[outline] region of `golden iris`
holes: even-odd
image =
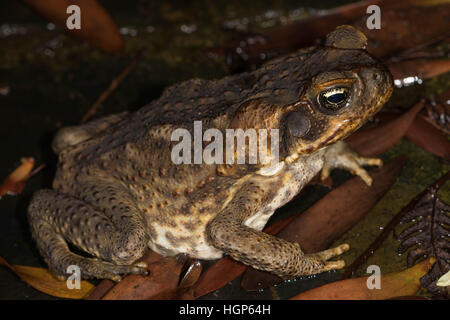
[[[348,104],[349,95],[349,91],[347,87],[338,87],[334,88],[321,92],[318,96],[318,101],[321,106],[325,108],[333,110],[337,110],[343,108]]]

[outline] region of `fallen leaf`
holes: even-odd
[[[408,223],[407,227],[403,229],[398,238],[401,242],[398,249],[398,253],[404,253],[409,250],[407,257],[407,265],[410,267],[415,264],[417,260],[429,256],[436,258],[436,262],[431,270],[421,281],[422,285],[430,292],[434,294],[447,294],[435,285],[441,276],[450,270],[450,264],[448,260],[450,256],[449,250],[450,246],[450,241],[448,238],[450,223],[450,205],[443,203],[440,199],[438,195],[439,188],[448,181],[450,177],[449,172],[440,179],[440,184],[429,187],[425,193],[417,199],[415,204],[407,210],[400,220],[401,224]]]
[[[112,280],[104,279],[96,286],[95,290],[92,291],[90,295],[85,298],[88,300],[95,300],[103,298],[112,288],[118,284]],[[150,250],[149,250],[141,260],[145,262],[150,266],[161,261],[163,258],[162,256]],[[124,277],[121,282],[127,283],[128,282],[127,278],[130,277],[134,282],[132,275],[129,275]],[[151,269],[150,272],[151,275]],[[129,285],[124,286],[130,286]]]
[[[0,264],[8,268],[28,284],[39,291],[55,297],[73,299],[82,299],[90,293],[94,289],[94,285],[89,282],[83,280],[80,284],[80,289],[68,289],[66,282],[57,279],[52,275],[48,269],[26,266],[8,264],[7,261],[0,257]]]
[[[428,79],[450,71],[450,59],[414,59],[410,60],[396,62],[391,62],[387,63],[388,68],[392,74],[394,79],[400,81],[404,81],[404,79],[412,78],[416,77],[420,79]]]
[[[378,249],[387,238],[388,236],[392,234],[396,226],[404,219],[404,215],[408,214],[412,210],[418,205],[422,198],[431,192],[429,191],[438,189],[448,180],[450,173],[447,173],[434,182],[424,190],[413,198],[410,202],[391,219],[383,228],[383,230],[376,238],[366,249],[366,250],[357,257],[346,269],[342,277],[342,279],[350,278],[359,267]]]
[[[0,187],[0,198],[7,194],[16,195],[22,192],[25,186],[28,179],[42,169],[44,165],[39,166],[38,168],[33,171],[32,170],[34,166],[35,162],[34,158],[30,157],[26,158],[21,159],[22,164],[18,167],[5,179]]]
[[[242,274],[247,268],[247,266],[229,257],[224,257],[218,261],[204,272],[202,274],[198,282],[193,289],[194,293],[194,297],[197,298],[212,292],[224,286]]]
[[[108,279],[104,279],[91,291],[89,295],[88,295],[83,299],[88,300],[99,300],[104,297],[109,290],[116,284],[114,281]]]
[[[330,192],[306,211],[297,215],[293,221],[276,236],[292,242],[298,242],[305,253],[313,253],[326,249],[337,239],[365,216],[390,188],[397,178],[406,162],[406,157],[402,156],[386,164],[382,167],[369,171],[374,183],[369,187],[358,177],[352,178]],[[284,280],[274,275],[253,269],[248,269],[242,279],[241,286],[246,290],[260,290],[278,283]]]
[[[404,134],[404,137],[423,149],[433,154],[446,160],[450,160],[450,142],[442,131],[425,119],[421,114],[417,114],[412,122],[409,126]],[[380,152],[377,150],[384,150],[385,146],[378,147],[374,146],[364,146],[364,140],[368,143],[372,143],[370,137],[375,135],[374,133],[370,133],[369,129],[375,132],[376,128],[368,129],[367,137],[362,134],[365,130],[361,131],[362,138],[357,133],[355,137],[350,136],[348,141],[346,140],[355,150],[361,150],[361,154],[367,153],[367,150],[375,150],[370,152]],[[392,112],[383,112],[376,115],[376,118],[384,121],[390,121],[384,125],[386,125],[399,119],[399,115]],[[398,139],[398,133],[403,133],[406,125],[396,131],[395,128],[391,128],[397,136],[394,139],[389,136],[388,140],[394,140]],[[387,137],[387,134],[379,130],[378,134],[382,137]],[[373,141],[379,140],[379,143],[382,144],[384,139],[379,139],[374,136]],[[413,111],[412,108],[408,113]],[[379,125],[380,129],[383,125]]]
[[[286,24],[265,29],[263,33],[257,35],[251,34],[241,38],[227,46],[217,47],[210,52],[210,56],[216,57],[223,56],[233,72],[254,69],[269,59],[315,44],[315,40],[324,36],[338,26],[344,24],[349,24],[361,30],[368,38],[367,51],[377,57],[385,59],[406,50],[435,42],[449,35],[450,26],[448,15],[450,7],[449,3],[431,3],[427,0],[415,1],[413,6],[409,0],[389,1],[377,0],[379,1],[362,1],[344,5],[328,10],[322,10],[316,15]],[[381,9],[381,29],[367,29],[367,9],[368,5],[378,5]]]
[[[450,142],[444,133],[435,127],[419,115],[415,119],[409,128],[405,135],[406,138],[421,148],[431,153],[446,160],[450,160]]]
[[[413,5],[409,5],[386,9],[381,6],[381,29],[369,29],[367,22],[367,15],[363,15],[352,25],[362,31],[368,39],[367,51],[371,54],[380,59],[386,59],[412,48],[422,47],[441,40],[449,36],[450,24],[448,17],[450,10],[450,4],[446,3],[432,6],[423,5],[421,4]],[[393,4],[398,1],[392,1]],[[426,4],[427,0],[422,3]]]
[[[394,298],[400,296],[411,296],[416,294],[420,288],[420,280],[430,269],[434,262],[434,258],[430,258],[414,266],[403,271],[381,275],[380,281],[381,289],[369,289],[367,283],[369,277],[365,277],[343,280],[331,283],[299,294],[289,299],[292,300],[381,300]]]
[[[272,27],[266,29],[264,33],[257,35],[251,34],[235,41],[229,45],[215,48],[210,52],[210,56],[224,56],[232,71],[240,71],[244,69],[251,69],[260,65],[267,60],[295,50],[313,45],[315,40],[323,37],[338,26],[344,24],[348,24],[365,15],[368,6],[374,4],[384,6],[391,6],[390,1],[382,0],[375,1],[371,0],[348,4],[328,10],[322,10],[319,14],[297,21],[292,22],[286,25]]]
[[[188,258],[185,264],[181,273],[181,278],[178,287],[168,291],[164,291],[151,297],[152,300],[194,300],[194,290],[193,286],[197,283],[202,272],[202,265],[199,260]]]
[[[149,265],[150,274],[148,276],[134,275],[132,274],[127,276],[120,282],[114,285],[102,298],[102,300],[143,300],[154,299],[159,296],[161,297],[174,291],[178,288],[180,276],[184,265],[184,261],[176,257],[163,257],[153,252],[149,252],[144,258],[143,261],[147,262]]]
[[[198,260],[194,260],[190,259],[190,260],[186,265],[187,267],[185,271],[182,272],[184,273],[182,276],[178,287],[181,288],[188,288],[194,285],[198,280],[202,272],[202,265],[200,261]]]
[[[366,156],[374,156],[382,153],[388,150],[398,142],[405,135],[415,119],[417,114],[424,106],[425,102],[421,100],[405,113],[384,124],[364,130],[359,130],[350,136],[345,140],[351,147],[361,155]]]
[[[441,287],[445,287],[450,286],[450,269],[449,271],[440,277],[436,283],[437,286]]]
[[[78,0],[75,4],[80,7],[81,15],[81,29],[67,30],[66,21],[70,15],[66,11],[69,6],[73,4],[73,1],[65,0],[48,0],[44,1],[34,0],[25,0],[23,1],[44,17],[72,35],[78,38],[86,41],[92,46],[109,53],[120,52],[123,48],[123,41],[118,29],[113,20],[97,0]]]
[[[171,291],[167,291],[157,295],[153,296],[152,299],[179,300],[194,300],[194,290],[193,286],[197,283],[202,272],[202,265],[200,261],[189,258],[185,266],[186,270],[182,271],[182,274],[178,288]]]

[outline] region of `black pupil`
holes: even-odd
[[[334,104],[338,104],[342,102],[346,97],[345,93],[336,93],[327,97],[328,102]]]

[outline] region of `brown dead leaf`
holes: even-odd
[[[402,80],[406,78],[413,77],[417,77],[421,79],[428,79],[450,71],[450,59],[413,59],[405,61],[397,62],[389,62],[387,65],[389,69],[392,74],[394,79],[398,80]]]
[[[176,258],[172,257],[165,257],[149,266],[150,271],[150,275],[146,276],[136,275],[129,275],[120,282],[115,285],[101,300],[145,300],[152,299],[153,296],[160,295],[163,293],[175,290],[177,287],[182,267],[182,264],[178,262]]]
[[[338,26],[345,24],[350,24],[366,14],[367,7],[374,4],[386,8],[391,7],[393,2],[388,0],[368,0],[347,4],[328,10],[323,10],[317,15],[289,23],[290,24],[267,28],[264,33],[255,36],[251,34],[225,46],[217,47],[210,51],[210,56],[217,57],[225,57],[228,64],[233,71],[252,68],[260,65],[268,59],[306,47],[313,45],[315,40],[323,37]],[[405,0],[397,1],[403,3],[408,2]]]
[[[88,300],[96,300],[101,299],[106,296],[111,289],[115,287],[118,283],[108,279],[104,279],[103,281],[99,283],[96,287],[86,298]],[[150,266],[164,258],[160,255],[152,251],[148,251],[141,260],[145,262]],[[130,276],[126,276],[121,282],[126,282],[131,281],[126,279]],[[150,273],[151,275],[151,270]]]
[[[396,220],[407,225],[396,237],[400,241],[398,252],[402,254],[408,251],[407,260],[407,266],[410,267],[420,260],[427,257],[435,257],[436,263],[428,274],[421,279],[421,284],[429,293],[446,296],[450,299],[450,288],[445,289],[437,285],[438,279],[450,270],[449,251],[450,246],[449,231],[447,227],[450,225],[450,205],[442,201],[439,195],[439,189],[448,182],[450,181],[450,170],[448,172],[414,198],[398,215],[400,219]]]
[[[89,295],[88,295],[83,299],[90,300],[99,300],[106,295],[109,290],[116,284],[114,281],[108,279],[104,279],[91,291]]]
[[[193,286],[197,283],[202,272],[202,265],[199,260],[187,258],[182,272],[178,287],[170,290],[163,291],[151,297],[152,300],[193,300],[195,299]]]
[[[344,5],[328,10],[322,10],[319,14],[283,25],[265,29],[263,33],[257,35],[251,34],[241,38],[227,46],[218,47],[209,52],[212,57],[224,57],[232,71],[255,68],[267,60],[315,44],[315,40],[323,37],[339,25],[348,24],[360,29],[368,38],[367,51],[378,58],[386,59],[401,52],[436,42],[449,36],[450,24],[448,17],[450,6],[448,2],[431,4],[430,0],[415,0],[413,5],[411,0],[401,0],[395,1],[381,0],[361,1]],[[378,5],[381,9],[381,29],[367,29],[367,9],[368,5]]]
[[[198,260],[189,259],[188,261],[189,262],[184,265],[186,266],[186,270],[184,271],[178,287],[181,288],[188,288],[194,285],[198,280],[202,272],[202,265],[200,261]]]
[[[167,295],[177,290],[181,273],[184,265],[185,260],[175,257],[163,257],[156,253],[149,251],[142,260],[148,263],[150,273],[148,276],[134,275],[128,275],[120,282],[115,284],[109,289],[107,284],[99,289],[107,292],[102,295],[95,291],[86,299],[92,299],[92,296],[106,300],[144,300],[153,299]]]
[[[343,280],[331,283],[299,294],[291,298],[291,300],[380,300],[391,299],[400,296],[412,296],[416,294],[420,287],[420,280],[430,269],[435,262],[435,258],[429,258],[408,269],[398,272],[381,275],[380,281],[381,285],[381,289],[369,289],[367,283],[369,277],[365,277]]]
[[[404,137],[423,149],[433,154],[446,160],[450,160],[450,142],[442,131],[425,119],[421,114],[418,113],[404,134]],[[375,116],[383,121],[388,121],[386,125],[399,119],[398,114],[390,112],[384,112]],[[361,145],[364,149],[363,143],[359,141],[360,137],[356,137],[355,141],[351,141],[352,136],[349,136],[350,142],[357,146]],[[387,136],[380,131],[380,136]],[[383,124],[378,127],[383,127]],[[411,109],[408,113],[413,111]],[[375,147],[374,149],[379,149]],[[378,129],[376,128],[372,130]]]
[[[113,20],[97,0],[79,0],[75,2],[67,0],[48,0],[44,1],[34,0],[25,0],[23,1],[44,17],[72,35],[78,38],[86,41],[92,46],[109,53],[120,52],[123,47],[123,41],[118,29]],[[81,16],[81,29],[67,30],[66,21],[69,15],[66,11],[68,7],[73,4],[80,6]]]
[[[399,212],[384,226],[382,231],[371,244],[367,247],[365,251],[358,256],[346,269],[341,279],[350,278],[354,273],[362,264],[366,262],[369,257],[373,255],[375,251],[379,249],[388,236],[392,234],[394,230],[406,215],[419,205],[419,203],[423,198],[432,193],[437,193],[437,191],[449,178],[450,172],[447,172],[447,174],[443,175],[415,197]],[[415,263],[414,259],[408,266],[411,267]],[[423,226],[419,226],[418,229],[424,228]],[[414,245],[418,243],[413,240]],[[420,235],[423,232],[419,232]]]
[[[39,291],[55,297],[73,299],[82,299],[90,293],[94,289],[94,285],[86,281],[81,281],[80,289],[68,289],[66,282],[57,279],[52,275],[48,269],[27,266],[15,265],[11,265],[0,256],[0,264],[6,267],[12,271],[24,281],[35,289]]]
[[[204,272],[202,274],[198,282],[194,287],[194,297],[197,298],[212,292],[224,286],[242,274],[247,268],[247,266],[229,257],[224,257],[218,261]]]
[[[33,171],[32,170],[34,166],[35,162],[34,158],[30,157],[26,158],[21,159],[22,164],[18,167],[5,179],[0,187],[0,198],[7,194],[16,195],[22,192],[25,186],[28,179],[42,169],[44,165],[39,166],[38,168]]]
[[[417,114],[424,106],[425,102],[421,100],[407,112],[385,124],[364,130],[360,130],[348,137],[345,141],[356,151],[361,155],[366,156],[374,156],[382,153],[388,150],[400,140],[407,132],[414,120]]]
[[[406,138],[421,148],[433,154],[446,160],[450,160],[450,142],[447,138],[445,134],[427,121],[423,117],[418,115],[412,124],[408,129],[405,135]]]
[[[191,288],[197,281],[202,271],[202,267],[198,260],[189,259],[185,256],[180,255],[176,257],[164,257],[152,251],[148,251],[142,260],[148,263],[150,272],[149,276],[131,275],[126,276],[121,282],[117,283],[110,280],[103,280],[85,299],[92,300],[102,299],[107,300],[115,300],[119,299],[123,300],[174,299],[193,299]]]
[[[352,25],[362,31],[368,39],[367,51],[376,57],[382,59],[386,59],[406,50],[413,48],[422,47],[443,39],[449,36],[450,24],[448,17],[450,10],[450,3],[435,5],[436,6],[409,5],[401,7],[388,9],[381,7],[381,29],[368,29],[367,20],[367,15],[363,15]],[[393,4],[399,1],[389,1]]]

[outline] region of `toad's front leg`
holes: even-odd
[[[221,250],[235,259],[256,269],[271,272],[285,279],[320,273],[331,270],[344,268],[345,264],[343,260],[333,261],[328,260],[348,250],[350,246],[346,244],[314,254],[305,254],[298,243],[292,243],[251,228],[244,224],[245,220],[256,212],[262,201],[263,197],[255,197],[261,189],[251,185],[243,188],[241,193],[250,196],[243,196],[233,199],[222,212],[217,215],[207,226],[206,230],[209,240],[213,246]]]
[[[382,166],[383,163],[381,159],[362,157],[352,150],[350,148],[344,141],[338,141],[326,149],[324,156],[324,165],[321,174],[321,180],[325,180],[330,174],[330,170],[337,168],[346,170],[358,176],[369,186],[372,184],[372,179],[366,170],[361,166]]]

